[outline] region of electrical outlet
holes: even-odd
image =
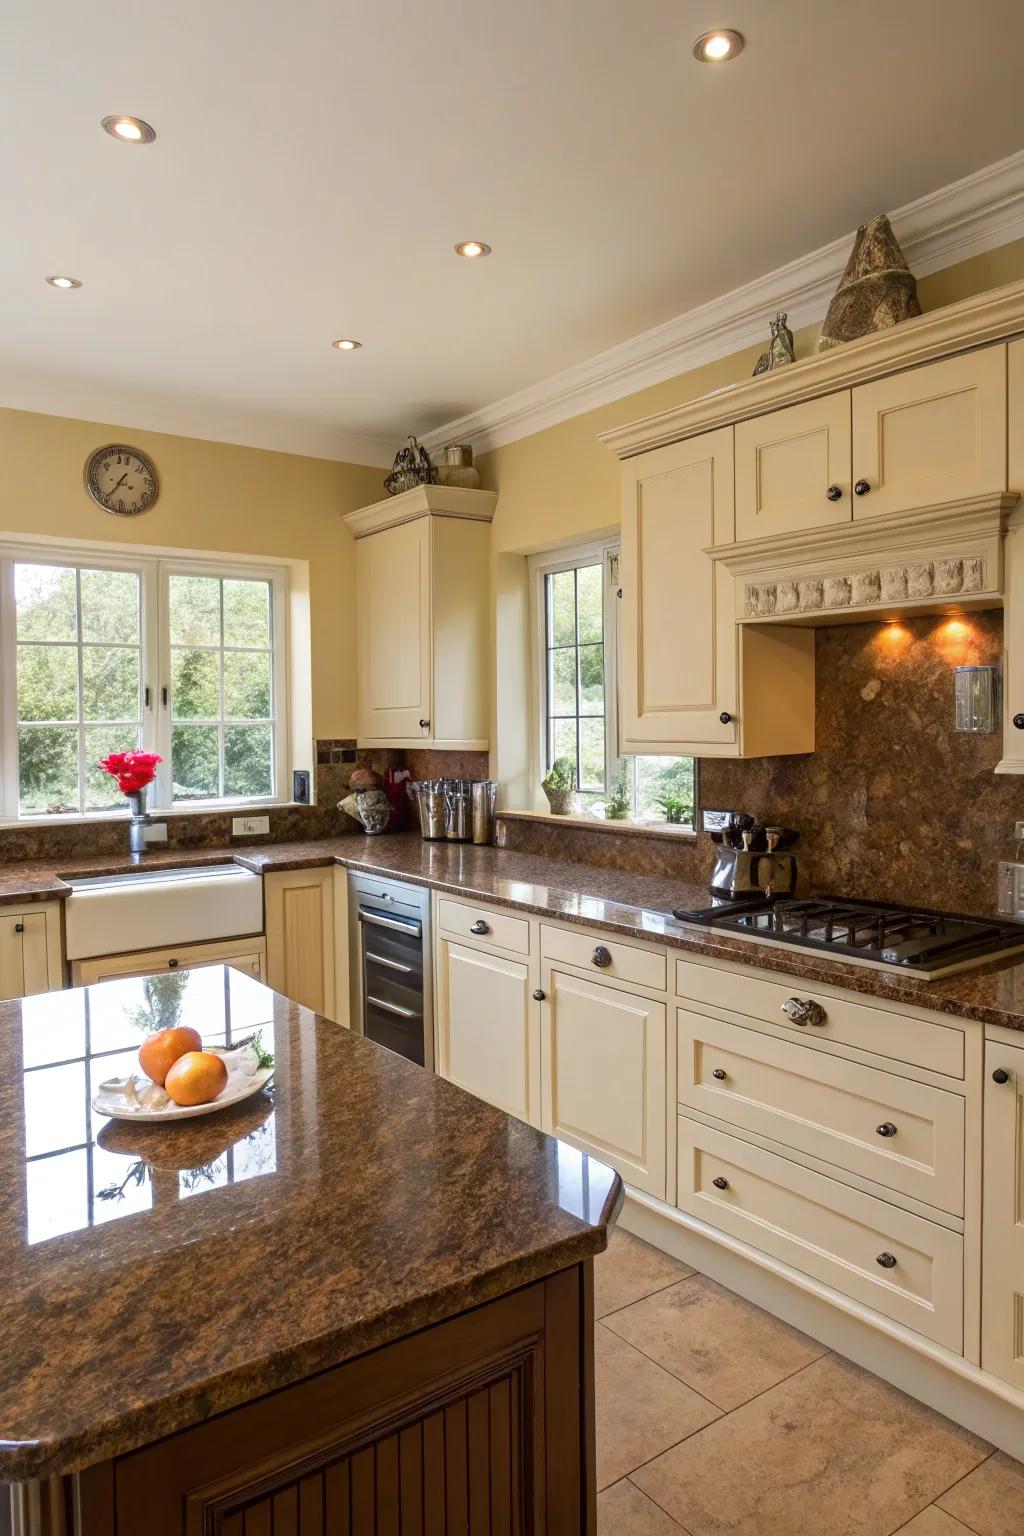
[[[268,815],[260,816],[237,817],[232,819],[232,836],[268,835],[270,827]]]
[[[1016,820],[1014,826],[1014,837],[1019,841],[1024,840],[1024,820]]]

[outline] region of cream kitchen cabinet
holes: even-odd
[[[528,961],[481,947],[470,947],[441,934],[436,947],[435,992],[436,1059],[438,1073],[504,1111],[534,1125],[540,1126],[540,1003],[534,997],[535,988]]]
[[[542,1128],[615,1168],[629,1185],[664,1200],[666,1192],[666,1003],[632,990],[580,977],[556,962],[545,961],[542,967],[541,1054]]]
[[[733,575],[704,553],[709,546],[730,543],[734,538],[733,429],[726,428],[624,461],[622,469],[621,624],[619,747],[621,752],[710,756],[753,756],[808,752],[814,747],[814,639],[812,631],[736,625]]]
[[[64,984],[60,906],[57,902],[28,904],[24,909],[0,907],[0,1000],[11,999],[62,988]]]
[[[851,520],[851,392],[840,391],[739,423],[735,430],[736,509],[736,540],[743,541],[806,529],[814,530]]]
[[[1007,489],[1007,348],[999,345],[967,352],[918,368],[899,372],[852,390],[852,462],[854,517],[866,518],[959,500],[975,495]]]
[[[261,981],[265,979],[266,951],[263,937],[256,937],[194,944],[71,961],[72,984],[76,986],[85,986],[103,981],[183,971],[221,964],[227,965]]]
[[[982,1365],[985,1370],[1024,1390],[1024,1045],[1010,1045],[988,1040],[985,1057],[984,1170],[982,1300]]]
[[[344,518],[356,538],[356,582],[359,745],[396,748],[420,746],[483,751],[489,744],[489,698],[488,685],[489,525],[497,498],[493,493],[425,485]]]
[[[275,991],[330,1018],[336,1018],[336,963],[335,882],[333,866],[268,874],[264,876],[267,982]]]

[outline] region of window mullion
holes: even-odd
[[[78,773],[78,808],[80,815],[85,813],[85,760],[84,737],[84,657],[82,613],[81,568],[76,566],[75,573],[76,603],[76,636],[78,699],[77,743]]]

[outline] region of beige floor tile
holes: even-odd
[[[682,1536],[681,1527],[653,1503],[628,1479],[622,1479],[599,1494],[597,1501],[597,1536]]]
[[[695,1536],[889,1536],[989,1454],[984,1442],[847,1361],[828,1355],[635,1472],[633,1481]]]
[[[611,1234],[608,1249],[595,1260],[595,1315],[600,1318],[692,1274],[693,1269],[622,1229],[617,1229]]]
[[[609,1328],[727,1412],[731,1410],[827,1353],[826,1347],[704,1276],[696,1275],[640,1301],[605,1319]]]
[[[936,1505],[931,1505],[896,1532],[893,1536],[973,1536],[972,1532],[958,1520],[947,1514]]]
[[[719,1416],[715,1407],[598,1323],[595,1330],[596,1386],[597,1486],[601,1490]]]
[[[999,1451],[936,1501],[941,1508],[957,1518],[980,1536],[1021,1536],[1024,1531],[1024,1464]]]

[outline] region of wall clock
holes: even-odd
[[[127,446],[114,444],[97,449],[87,460],[84,473],[85,486],[89,494],[99,507],[111,514],[122,516],[133,516],[148,510],[155,502],[160,491],[156,469],[151,459],[140,450]]]

